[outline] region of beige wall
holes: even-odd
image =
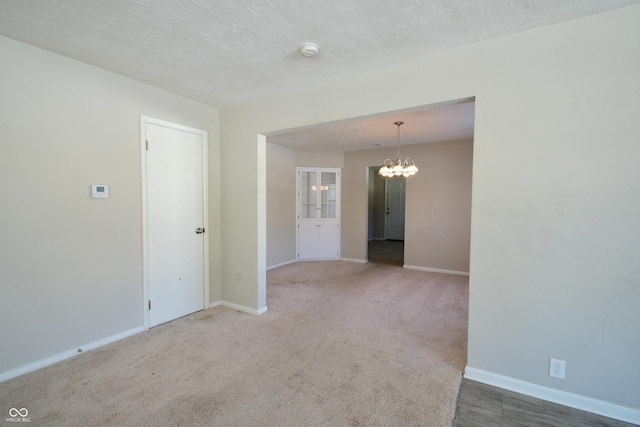
[[[330,151],[304,150],[296,150],[296,157],[295,155],[296,166],[303,167],[314,167],[337,168],[344,168],[344,152]]]
[[[640,199],[631,195],[640,194],[639,142],[640,60],[638,53],[640,6],[632,6],[612,12],[529,31],[417,59],[272,98],[264,102],[221,111],[223,146],[233,147],[233,153],[247,152],[252,160],[258,134],[472,97],[476,99],[472,194],[468,368],[487,376],[529,386],[640,410],[636,396],[640,395],[640,372],[637,368],[640,338],[635,332],[640,324],[640,265],[636,259],[640,249]],[[228,292],[242,305],[255,304],[264,288],[258,259],[265,230],[256,225],[265,214],[258,197],[251,198],[261,187],[259,173],[248,173],[243,178],[223,181],[223,261],[223,293]],[[563,381],[547,376],[549,356],[567,360],[567,378]],[[348,202],[354,207],[366,206],[365,190]],[[363,253],[362,247],[343,246],[343,255]],[[248,203],[237,204],[236,194],[242,194]],[[356,180],[365,181],[366,171],[357,172]],[[345,160],[344,181],[351,170]],[[366,240],[366,229],[355,243]],[[224,176],[232,172],[223,164]]]
[[[411,153],[413,160],[419,161],[420,173],[407,180],[405,256],[404,264],[408,266],[464,273],[469,272],[473,146],[473,142],[469,140],[429,144],[421,146],[424,151],[419,150]]]
[[[213,108],[78,62],[0,37],[0,94],[0,299],[2,306],[0,313],[0,377],[25,366],[74,354],[77,350],[142,328],[141,168],[139,123],[141,114],[209,131],[211,259],[210,297],[215,301],[220,295],[219,207],[220,203],[218,167],[219,162],[218,112]],[[90,199],[90,184],[110,184],[110,199]]]
[[[296,150],[271,143],[267,143],[267,266],[271,267],[294,261],[296,257],[296,232],[295,225],[296,199],[295,195],[296,187]]]

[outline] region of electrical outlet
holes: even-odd
[[[565,379],[565,369],[566,361],[557,359],[550,358],[549,371],[549,376],[561,379]]]

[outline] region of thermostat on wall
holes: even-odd
[[[107,185],[92,185],[92,198],[109,198],[109,186]]]

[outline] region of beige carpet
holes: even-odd
[[[0,422],[12,407],[28,409],[32,425],[192,426],[197,425],[230,426],[450,426],[466,357],[468,279],[463,277],[413,271],[387,265],[331,261],[296,263],[268,271],[268,312],[258,317],[222,307],[202,311],[60,363],[0,384]]]

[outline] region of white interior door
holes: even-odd
[[[146,256],[148,276],[148,295],[147,308],[149,315],[149,326],[154,326],[194,312],[204,308],[205,284],[205,171],[206,135],[146,122],[146,138],[147,232]]]
[[[386,229],[385,238],[392,240],[404,240],[405,224],[405,190],[406,182],[404,178],[387,178],[385,181],[386,201],[385,224]]]

